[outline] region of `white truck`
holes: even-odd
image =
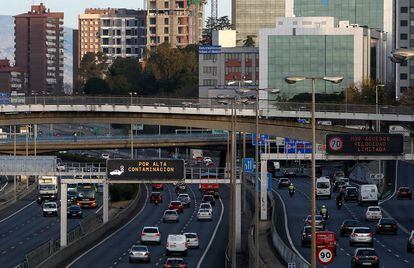
[[[58,190],[58,180],[56,176],[40,176],[38,180],[39,199],[43,200],[41,201],[47,200],[51,200],[55,201],[57,200]]]
[[[366,184],[364,185],[360,185],[358,195],[358,205],[361,206],[366,203],[378,206],[378,190],[376,185],[374,184]]]
[[[202,163],[204,158],[203,157],[203,150],[199,149],[191,149],[191,157],[194,162],[202,164],[200,163]]]

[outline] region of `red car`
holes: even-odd
[[[153,183],[152,186],[152,190],[155,191],[163,191],[164,188],[163,183]]]
[[[405,198],[409,198],[411,201],[412,197],[412,193],[409,187],[400,187],[398,190],[397,195],[397,199]]]
[[[168,208],[170,210],[176,210],[178,214],[179,213],[183,213],[184,209],[184,208],[181,202],[179,201],[171,201]]]

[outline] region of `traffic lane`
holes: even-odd
[[[356,247],[349,247],[349,238],[345,237],[341,238],[340,235],[339,230],[341,222],[345,219],[355,219],[361,222],[361,226],[366,226],[370,227],[374,234],[374,247],[379,255],[381,264],[386,267],[390,267],[396,263],[397,263],[403,267],[408,267],[407,264],[413,264],[412,260],[413,254],[408,254],[405,250],[406,236],[400,232],[399,232],[397,236],[387,235],[375,235],[375,223],[371,222],[365,222],[365,212],[367,208],[358,206],[356,202],[350,203],[345,203],[344,207],[340,210],[336,210],[336,203],[334,198],[330,201],[324,200],[317,200],[318,208],[323,204],[327,205],[330,212],[330,218],[326,227],[330,230],[335,231],[338,239],[339,248],[338,252],[342,252],[349,257],[349,261]],[[299,180],[294,184],[302,190],[310,188],[310,180]]]
[[[223,203],[222,209],[224,209],[222,219],[222,220],[217,230],[217,232],[211,245],[209,249],[206,253],[206,256],[203,261],[200,265],[200,267],[205,268],[215,267],[216,268],[220,268],[224,267],[224,261],[216,261],[225,259],[225,253],[227,248],[228,238],[229,223],[228,219],[229,215],[228,213],[228,209],[225,209],[229,207],[229,191],[228,187],[220,187],[220,197]],[[209,243],[209,241],[202,241],[205,240],[210,240],[210,237],[207,237],[200,241],[203,243],[205,242]],[[216,207],[218,203],[216,199]],[[214,222],[217,218],[213,218]],[[190,267],[196,267],[195,265]],[[241,235],[246,235],[245,233]]]
[[[163,223],[161,219],[154,225],[158,226],[162,235],[161,236],[161,245],[147,245],[151,254],[151,263],[147,264],[141,264],[142,267],[162,267],[168,257],[175,257],[176,255],[166,256],[166,241],[169,234],[181,234],[187,232],[195,232],[199,235],[200,241],[200,249],[188,249],[188,253],[186,257],[177,254],[178,257],[183,257],[190,267],[196,267],[197,263],[204,251],[208,243],[209,238],[212,234],[220,215],[221,209],[216,209],[218,205],[213,208],[213,221],[209,222],[197,222],[197,215],[198,207],[201,202],[202,196],[195,185],[189,185],[187,193],[191,196],[192,202],[191,207],[184,210],[184,213],[180,214],[180,224],[172,223]],[[129,267],[135,265],[128,263],[128,255],[123,255],[118,257],[117,267]],[[177,196],[173,193],[173,199]]]
[[[4,233],[0,237],[2,240],[0,242],[0,263],[2,263],[2,267],[13,267],[26,257],[24,256],[32,250],[51,239],[58,239],[60,235],[60,222],[59,217],[43,217],[41,206],[33,208],[34,215],[30,214],[30,219],[23,223],[25,225],[15,225],[11,226],[4,237],[1,237]],[[79,225],[80,219],[68,219],[68,230],[70,231]],[[94,214],[97,209],[88,209],[83,211],[85,217],[90,214]],[[102,203],[101,198],[99,198],[97,202]]]
[[[311,214],[311,209],[310,188],[306,182],[310,178],[296,178],[291,181],[295,184],[296,192],[291,198],[286,189],[277,189],[277,183],[274,187],[275,189],[279,193],[284,201],[286,208],[288,219],[288,223],[290,235],[295,248],[299,251],[300,254],[310,262],[311,258],[311,247],[302,247],[301,243],[301,239],[304,223],[306,216]],[[342,250],[338,246],[337,255],[334,260],[333,264],[336,267],[349,267],[350,259],[350,252],[344,249]],[[341,222],[341,218],[347,218],[344,216],[340,218],[335,213],[335,217],[331,216],[326,225],[327,230],[336,231]],[[321,200],[317,202],[317,208],[323,204],[327,205],[328,211],[332,211],[335,209],[333,204],[327,200]],[[344,210],[339,213],[345,214]]]
[[[163,202],[156,205],[148,202],[149,192],[145,203],[142,209],[134,218],[115,233],[99,243],[90,251],[81,256],[66,267],[109,267],[118,264],[120,258],[127,256],[129,248],[134,244],[140,243],[140,232],[144,226],[150,226],[156,224],[162,216],[172,198],[172,194],[168,185],[167,185],[163,192]]]
[[[382,203],[381,206],[387,212],[402,226],[407,230],[410,231],[414,229],[414,213],[413,209],[414,205],[414,200],[404,199],[398,199],[395,192],[395,195],[391,199],[387,201]],[[396,189],[398,190],[399,187],[406,186],[410,187],[411,191],[414,191],[414,165],[408,162],[402,161],[398,161],[397,172],[397,185]]]
[[[0,210],[0,229],[5,221],[13,222],[17,219],[12,218],[19,213],[26,213],[28,207],[29,207],[34,204],[38,194],[36,190],[35,190],[23,198],[11,204]]]

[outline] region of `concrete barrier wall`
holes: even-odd
[[[104,237],[113,232],[128,221],[135,213],[137,208],[141,204],[139,202],[142,198],[144,192],[143,187],[139,187],[139,189],[135,199],[129,204],[129,206],[115,216],[114,219],[103,225],[102,225],[93,231],[83,236],[77,241],[58,251],[37,266],[36,267],[48,268],[63,267],[71,261],[74,257],[79,255],[79,252],[82,252],[99,241]]]

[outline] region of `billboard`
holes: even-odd
[[[185,178],[184,169],[184,160],[158,159],[160,160],[107,160],[107,178],[110,180],[174,180],[180,180]]]
[[[400,155],[404,153],[404,142],[402,134],[395,134],[374,133],[370,134],[326,134],[326,153],[333,155]]]

